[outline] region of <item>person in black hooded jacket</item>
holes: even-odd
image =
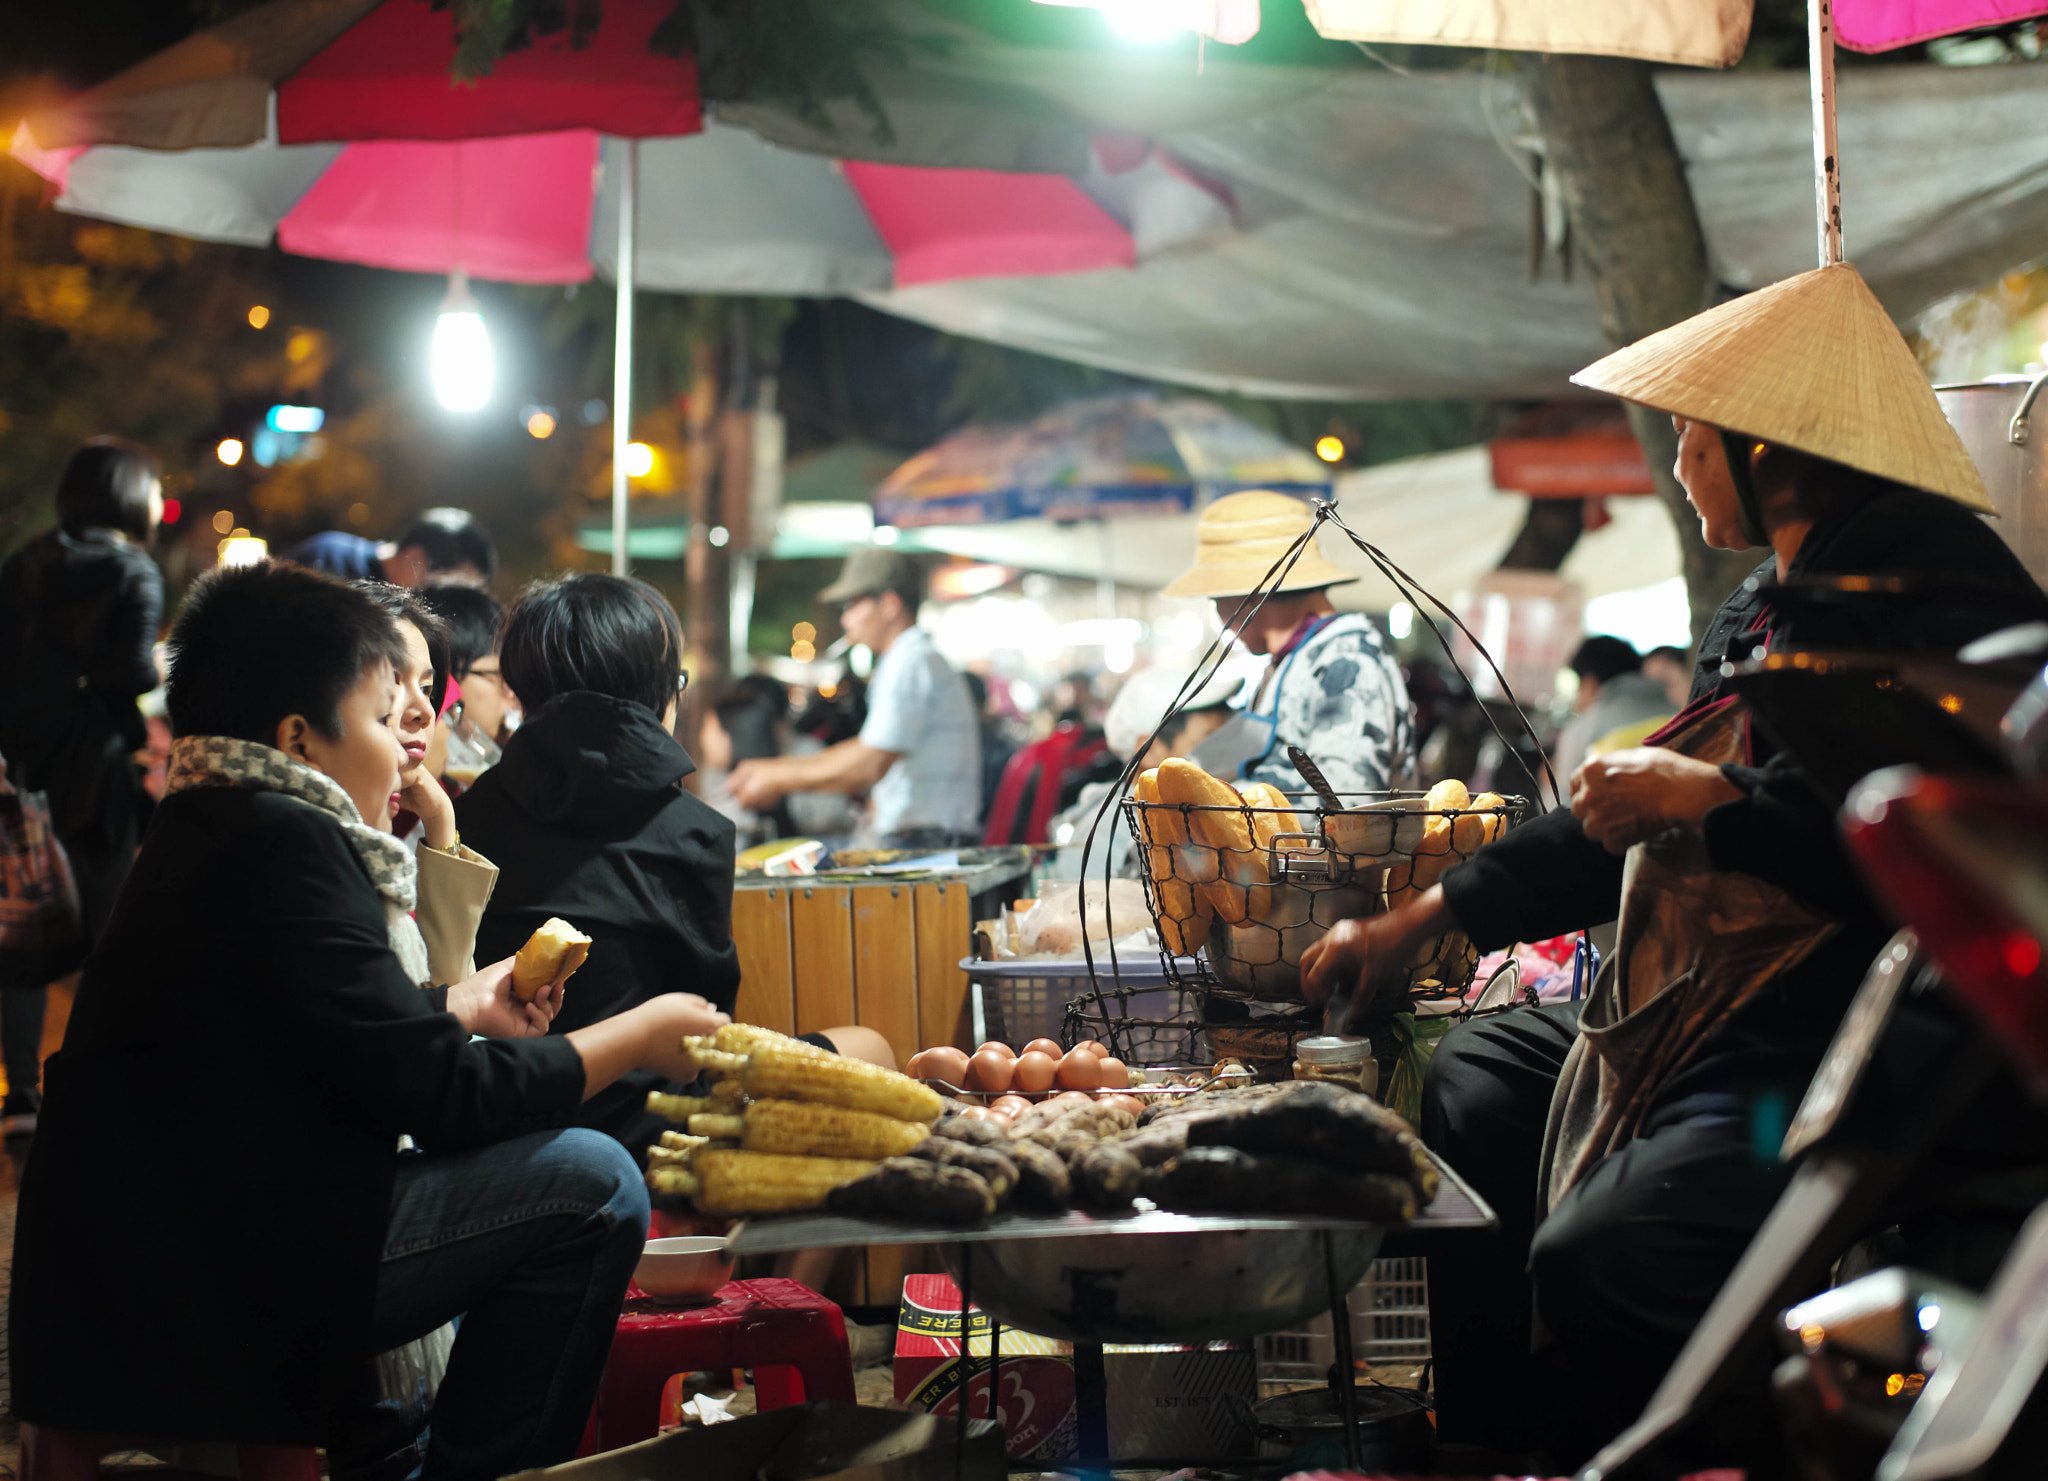
[[[668,990],[688,990],[730,1013],[740,975],[730,927],[735,852],[733,824],[680,785],[696,766],[671,732],[682,679],[683,634],[671,605],[646,582],[599,574],[580,574],[529,588],[508,614],[501,651],[502,672],[526,707],[526,719],[505,746],[504,757],[456,802],[460,839],[495,862],[500,872],[477,934],[477,950],[491,960],[513,952],[549,917],[560,916],[594,938],[587,961],[572,980],[554,1031],[566,1032],[613,1016]],[[644,1111],[647,1092],[666,1083],[648,1071],[628,1074],[584,1104],[576,1122],[612,1134],[639,1158],[666,1124]]]

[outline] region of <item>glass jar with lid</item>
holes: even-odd
[[[1378,1067],[1369,1037],[1321,1036],[1297,1040],[1294,1046],[1293,1079],[1300,1081],[1327,1081],[1369,1095],[1377,1093]]]

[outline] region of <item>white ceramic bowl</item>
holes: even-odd
[[[689,1305],[709,1302],[720,1287],[730,1280],[734,1262],[726,1239],[717,1237],[675,1237],[648,1240],[635,1270],[635,1281],[649,1296],[664,1305]]]

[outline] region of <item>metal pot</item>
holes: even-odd
[[[1334,1390],[1323,1388],[1273,1396],[1251,1406],[1251,1427],[1257,1440],[1259,1459],[1289,1460],[1298,1469],[1349,1470],[1341,1403]],[[1429,1416],[1431,1404],[1427,1396],[1416,1390],[1368,1384],[1354,1390],[1360,1468],[1368,1472],[1410,1472],[1423,1470],[1430,1463],[1434,1429]]]
[[[971,1249],[972,1301],[1002,1322],[1033,1333],[1076,1341],[1127,1343],[1204,1341],[1276,1331],[1329,1308],[1331,1286],[1324,1258],[1324,1239],[1330,1239],[1337,1289],[1348,1290],[1364,1277],[1382,1239],[1378,1226],[1352,1226],[1332,1230],[1275,1228],[1003,1240],[941,1247],[941,1259],[956,1281],[960,1281],[962,1252]]]
[[[2048,381],[2046,374],[2035,379],[1975,383],[1935,387],[1938,400],[1979,470],[1999,514],[1994,526],[2038,582],[2048,585],[2048,407],[2041,425],[2033,425],[2036,403]]]

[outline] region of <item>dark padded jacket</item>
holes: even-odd
[[[550,916],[560,916],[594,938],[587,961],[570,981],[553,1032],[567,1032],[607,1018],[667,991],[692,991],[730,1013],[740,974],[731,932],[735,832],[732,823],[679,785],[695,765],[654,714],[642,705],[590,692],[568,692],[541,706],[509,740],[502,760],[456,802],[462,841],[495,863],[500,873],[477,935],[476,961],[491,962],[511,954]],[[590,1099],[576,1121],[616,1136],[638,1159],[667,1123],[645,1112],[646,1092],[665,1083],[653,1072],[636,1070]]]

